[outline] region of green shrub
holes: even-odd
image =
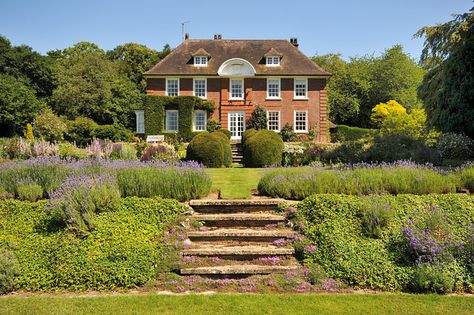
[[[230,144],[227,138],[223,133],[219,132],[208,133],[202,133],[194,137],[189,144],[187,148],[186,155],[188,160],[193,160],[202,163],[208,167],[227,167],[231,166],[232,160],[232,154]]]
[[[61,118],[57,116],[51,111],[46,111],[48,112],[43,113],[36,117],[33,123],[35,137],[44,139],[48,141],[60,141],[64,139],[64,135],[67,130],[67,126],[65,122]]]
[[[66,180],[59,188],[52,193],[46,208],[54,222],[63,222],[70,230],[79,235],[85,235],[94,229],[95,225],[94,221],[97,214],[105,211],[112,210],[118,205],[120,198],[120,193],[115,178],[105,174],[106,175],[91,176],[69,177]]]
[[[248,139],[257,133],[257,130],[253,129],[246,129],[242,134],[241,138],[241,142],[244,144],[247,140]]]
[[[216,131],[220,129],[221,129],[221,122],[212,118],[207,121],[207,131],[210,132]]]
[[[295,132],[294,131],[293,126],[288,123],[286,123],[280,131],[280,133],[279,134],[284,142],[291,142],[296,140],[297,136]]]
[[[314,253],[306,255],[305,263],[320,265],[330,277],[356,288],[383,290],[414,290],[418,283],[427,283],[429,291],[446,292],[453,290],[468,290],[473,284],[473,278],[469,276],[468,262],[459,253],[459,247],[448,247],[444,249],[450,252],[451,261],[442,262],[446,273],[440,268],[440,273],[427,275],[428,281],[418,281],[415,277],[419,265],[414,260],[407,260],[407,251],[403,229],[413,220],[418,220],[426,216],[426,209],[434,206],[438,208],[444,221],[449,222],[449,234],[445,234],[447,238],[451,238],[453,243],[466,244],[472,236],[472,226],[474,222],[474,196],[456,194],[438,195],[393,195],[354,196],[321,194],[310,196],[297,205],[297,222],[300,222],[300,229],[307,241],[315,245],[317,249]],[[374,238],[366,233],[366,227],[362,213],[367,210],[367,205],[390,206],[391,213],[386,225],[380,228],[379,236]]]
[[[357,163],[362,161],[365,159],[366,151],[368,145],[366,140],[363,139],[355,141],[346,141],[339,144],[335,146],[330,150],[322,152],[323,161],[337,163],[335,162],[346,163]]]
[[[437,144],[437,148],[440,153],[442,158],[455,159],[461,159],[466,160],[474,156],[474,141],[470,138],[466,136],[460,134],[450,133],[445,133],[440,135]]]
[[[116,124],[117,125],[100,125],[92,131],[91,135],[96,138],[104,140],[110,140],[115,142],[119,141],[123,141],[127,142],[131,141],[133,134],[131,131],[124,127]]]
[[[376,167],[357,167],[348,169],[330,170],[308,168],[288,169],[277,169],[264,175],[257,186],[260,194],[276,197],[301,200],[313,194],[330,193],[336,193],[352,195],[381,193],[396,194],[404,194],[409,193],[419,195],[433,193],[449,193],[456,192],[456,185],[451,176],[443,175],[432,169],[417,167],[410,164],[406,165],[395,165],[391,167],[380,166]]]
[[[469,192],[474,193],[474,166],[471,166],[463,168],[461,170],[456,173],[458,186],[459,189],[467,189]]]
[[[88,143],[92,141],[93,136],[93,132],[99,125],[91,119],[86,117],[77,117],[75,120],[67,122],[67,131],[65,135],[66,140],[73,142],[80,146],[84,146]]]
[[[252,113],[249,123],[248,127],[252,129],[259,130],[267,129],[267,115],[265,109],[261,106],[257,105],[259,106],[256,106]]]
[[[78,148],[74,143],[66,142],[61,142],[59,145],[59,156],[63,159],[73,159],[77,160],[81,159],[85,159],[87,158],[87,154],[86,150],[82,148]]]
[[[379,238],[384,230],[388,225],[393,215],[390,205],[386,204],[381,204],[376,201],[378,200],[368,200],[361,212],[361,223],[364,234],[370,237]]]
[[[137,151],[135,147],[135,145],[127,143],[114,143],[113,146],[111,155],[111,159],[126,160],[136,160],[137,158]]]
[[[220,128],[221,129],[217,129],[216,131],[224,134],[229,140],[231,137],[231,133],[230,131],[226,129]]]
[[[378,131],[377,129],[370,129],[357,127],[353,127],[344,125],[337,125],[337,128],[335,130],[334,137],[334,141],[342,142],[347,141],[353,141],[360,140],[360,139],[373,137]]]
[[[97,214],[95,220],[95,229],[85,238],[60,230],[49,231],[46,224],[49,218],[44,209],[45,200],[34,203],[11,200],[0,202],[0,243],[4,244],[8,242],[15,245],[12,250],[18,264],[18,273],[15,277],[15,289],[30,291],[75,290],[113,290],[119,288],[136,288],[154,279],[163,272],[168,272],[177,267],[178,251],[167,243],[171,241],[166,238],[166,231],[177,223],[178,217],[184,213],[184,206],[175,200],[154,198],[150,199],[134,197],[121,199],[115,210]]]
[[[22,183],[17,186],[17,193],[18,199],[23,200],[34,202],[42,198],[43,196],[43,188],[39,185],[35,183],[31,182],[25,182],[27,183]]]
[[[249,137],[247,136],[243,145],[244,164],[248,167],[258,167],[281,164],[284,145],[282,140],[275,131],[267,130],[260,130]]]
[[[412,291],[419,293],[449,293],[453,291],[455,280],[449,270],[446,270],[446,267],[442,265],[424,264],[415,269],[412,281],[410,285]]]
[[[4,294],[13,291],[15,286],[15,277],[18,273],[18,268],[16,259],[11,251],[0,252],[0,294]]]

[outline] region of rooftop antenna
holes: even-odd
[[[190,23],[190,21],[183,21],[185,22],[181,22],[182,34],[182,39],[184,42],[185,36],[185,24]]]

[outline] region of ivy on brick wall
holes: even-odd
[[[205,110],[210,114],[215,110],[215,106],[213,102],[205,100],[192,96],[181,96],[173,97],[163,96],[147,95],[144,108],[145,124],[145,130],[146,134],[165,134],[164,130],[165,122],[165,109],[176,109],[179,111],[178,120],[178,136],[185,141],[189,141],[196,133],[192,131],[194,110]]]

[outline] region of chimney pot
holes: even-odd
[[[189,34],[187,33],[185,33],[185,40],[189,40]]]
[[[222,39],[222,35],[220,34],[215,34],[214,36],[214,40],[218,40]]]
[[[297,38],[290,38],[290,42],[293,46],[297,47],[299,46]]]

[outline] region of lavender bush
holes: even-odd
[[[94,227],[94,216],[98,213],[113,209],[117,206],[120,199],[120,194],[115,177],[106,174],[95,176],[76,176],[68,177],[61,186],[52,193],[46,207],[53,220],[57,221],[61,221],[72,231],[80,235],[88,234]]]

